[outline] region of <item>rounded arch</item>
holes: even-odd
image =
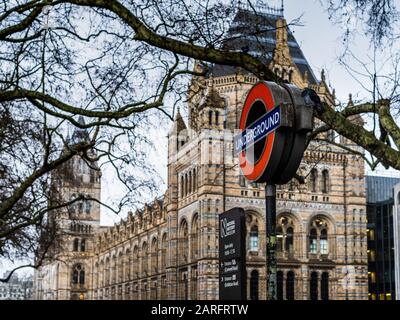
[[[180,220],[178,232],[179,237],[178,250],[178,255],[181,263],[186,263],[188,262],[189,252],[189,226],[186,217],[182,217],[182,219]]]
[[[182,199],[185,195],[184,182],[184,175],[181,175],[181,187],[180,185],[181,189],[181,197]]]
[[[297,217],[292,212],[288,211],[279,212],[276,220],[277,232],[277,250],[281,258],[291,258],[295,256],[301,256],[303,250],[301,238],[301,234],[303,230],[302,225]]]
[[[309,254],[316,255],[314,254],[320,255],[321,258],[328,257],[334,258],[336,250],[335,238],[335,223],[331,220],[334,220],[329,215],[321,213],[316,213],[309,218],[308,225],[308,229],[307,233],[308,237],[308,250]]]
[[[168,241],[167,232],[163,232],[162,236],[161,237],[161,247],[160,245],[161,253],[161,259],[160,263],[161,263],[160,267],[161,271],[165,271],[167,263],[167,257]]]
[[[141,256],[140,254],[142,264],[141,265],[141,274],[145,276],[147,275],[148,271],[148,245],[146,240],[142,242],[141,249]]]
[[[311,192],[317,192],[318,190],[318,171],[316,168],[312,168],[309,175],[309,188]]]
[[[156,273],[158,270],[158,240],[157,236],[154,236],[151,241],[151,271],[152,273]]]
[[[322,170],[321,177],[321,192],[324,193],[329,193],[330,189],[330,175],[329,170],[325,168],[325,169]]]
[[[290,226],[294,228],[294,232],[303,232],[303,228],[301,222],[297,216],[293,213],[289,211],[285,210],[279,210],[276,217],[277,225],[282,225],[282,223],[288,226],[286,227]],[[281,220],[285,218],[286,218],[287,222]]]
[[[179,230],[180,230],[182,225],[184,224],[189,225],[188,220],[189,220],[187,216],[186,215],[182,215],[184,216],[181,216],[178,222]]]
[[[123,248],[122,248],[118,251],[117,255],[118,255],[117,261],[117,265],[116,269],[117,277],[118,282],[122,282],[123,281],[124,267],[124,259]]]
[[[105,259],[105,263],[104,267],[105,273],[105,285],[109,285],[110,283],[110,258],[108,254]]]
[[[131,252],[130,247],[126,247],[124,251],[124,267],[123,265],[124,271],[124,280],[126,281],[130,280],[131,276],[131,267],[130,269],[131,263]]]
[[[319,219],[324,221],[327,222],[330,232],[330,234],[335,234],[336,232],[336,222],[334,218],[328,213],[323,211],[319,211],[311,214],[308,220],[308,229],[309,231],[310,227],[315,220]]]
[[[260,231],[261,230],[265,229],[264,226],[264,218],[262,213],[260,213],[258,209],[251,207],[246,207],[248,208],[244,208],[246,217],[246,228],[248,232],[250,231],[251,227],[253,224],[257,224]]]
[[[136,278],[139,276],[139,246],[138,244],[134,244],[132,252],[132,275],[135,279]]]
[[[192,232],[193,231],[193,227],[195,227],[195,225],[198,229],[198,224],[199,216],[197,212],[196,212],[192,215],[190,223],[191,227]]]
[[[116,283],[117,277],[117,254],[114,252],[112,255],[111,261],[112,279],[111,278],[112,283]]]
[[[199,236],[199,226],[198,213],[194,213],[191,220],[191,227],[190,225],[191,231],[191,246],[190,250],[191,256],[191,260],[195,260],[198,259],[199,255],[199,243],[200,245]]]

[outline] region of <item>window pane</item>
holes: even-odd
[[[328,254],[328,241],[325,239],[321,239],[320,242],[320,253],[323,254]]]
[[[315,254],[317,253],[317,240],[315,239],[310,239],[310,253]]]
[[[295,280],[295,276],[293,271],[289,271],[287,274],[286,285],[286,299],[289,300],[294,300],[294,294]]]
[[[251,273],[250,284],[250,299],[253,300],[258,300],[259,298],[259,274],[257,270],[253,270]]]

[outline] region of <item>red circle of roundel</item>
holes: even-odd
[[[275,131],[273,131],[266,138],[264,150],[259,160],[254,164],[247,160],[245,151],[239,152],[239,159],[240,167],[244,175],[248,180],[255,181],[261,178],[268,164],[273,147],[275,136]],[[246,98],[244,106],[241,115],[239,126],[240,130],[244,131],[249,112],[254,102],[259,101],[263,102],[268,112],[275,107],[275,102],[270,89],[265,82],[259,82],[250,90]]]

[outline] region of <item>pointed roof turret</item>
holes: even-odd
[[[180,112],[180,109],[178,105],[177,110],[177,111],[175,115],[172,127],[170,131],[169,135],[174,134],[176,135],[177,134],[183,130],[187,129],[187,127]]]
[[[73,144],[76,144],[81,142],[85,142],[89,140],[89,134],[86,128],[75,127],[75,129],[72,135],[72,138],[70,142]],[[81,115],[80,115],[77,122],[82,126],[85,126],[85,121],[83,116]]]
[[[353,107],[354,105],[352,97],[352,96],[351,92],[349,95],[349,98],[348,102],[347,107]]]

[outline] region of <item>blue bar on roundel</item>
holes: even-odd
[[[243,151],[247,149],[255,143],[269,134],[280,126],[281,115],[280,114],[280,107],[276,106],[275,108],[267,113],[251,124],[243,131],[239,134],[234,137],[234,154],[236,155]]]

